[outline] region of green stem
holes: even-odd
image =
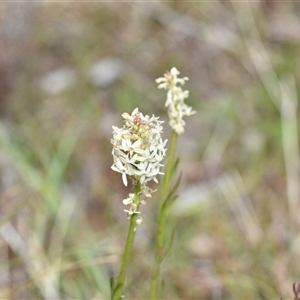
[[[166,169],[163,186],[162,199],[165,200],[169,192],[172,175],[174,161],[177,143],[177,140],[178,136],[173,130],[171,138],[170,152],[169,155],[167,162]]]
[[[159,209],[159,214],[157,232],[155,248],[155,252],[154,265],[152,273],[150,295],[150,299],[154,299],[154,300],[158,299],[158,294],[160,278],[160,267],[162,259],[166,223],[168,212],[167,207],[164,202],[167,197],[170,190],[171,181],[172,177],[174,161],[176,149],[178,135],[173,131],[172,133],[170,150],[169,155],[166,166],[166,170],[163,184],[162,193],[162,198],[163,202]]]
[[[122,264],[121,266],[119,275],[116,280],[114,287],[112,298],[112,300],[121,300],[124,285],[127,271],[129,263],[133,245],[137,223],[136,222],[138,218],[138,214],[132,214],[130,220],[130,224],[128,232],[126,244],[123,256]],[[140,206],[140,192],[141,188],[140,184],[136,184],[134,188],[135,192],[135,198],[134,202],[136,205],[136,209],[138,210]]]

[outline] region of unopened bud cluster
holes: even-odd
[[[184,116],[189,116],[195,113],[193,109],[185,104],[184,101],[190,95],[188,90],[183,91],[181,87],[177,84],[183,86],[188,79],[188,77],[178,78],[178,76],[180,73],[174,66],[171,70],[166,72],[164,76],[156,79],[156,83],[158,83],[158,88],[168,90],[167,95],[167,99],[165,105],[168,109],[169,123],[173,130],[179,135],[184,132],[185,121],[183,119]]]
[[[127,112],[122,114],[124,121],[123,127],[119,128],[113,125],[113,137],[111,141],[113,146],[112,153],[114,162],[111,168],[115,171],[121,173],[124,185],[127,186],[127,175],[131,179],[134,185],[140,184],[141,188],[141,195],[147,197],[151,196],[152,190],[145,185],[152,180],[158,183],[156,176],[161,173],[159,169],[163,166],[161,163],[166,154],[166,149],[165,147],[167,140],[163,141],[161,135],[163,128],[161,124],[164,123],[154,116],[143,115],[136,107],[130,116]],[[126,205],[130,205],[129,210],[124,210],[130,215],[135,213],[139,213],[136,208],[136,204],[134,200],[134,194],[129,194],[128,198],[122,201]]]

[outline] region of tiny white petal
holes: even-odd
[[[142,223],[143,219],[141,217],[136,220],[137,225],[140,225]]]
[[[135,108],[132,113],[132,115],[134,115],[138,112],[138,108]]]
[[[128,184],[126,174],[124,171],[122,174],[122,180],[125,186],[129,185]]]

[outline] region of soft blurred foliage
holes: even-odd
[[[292,283],[300,279],[299,262],[300,240],[299,236],[300,174],[298,108],[300,73],[300,6],[298,1],[218,1],[121,2],[59,3],[43,2],[1,3],[0,10],[0,225],[0,299],[109,299],[109,278],[117,274],[128,225],[122,201],[131,189],[123,186],[120,175],[111,170],[111,125],[121,126],[121,112],[131,112],[137,105],[144,114],[154,114],[165,120],[165,138],[169,138],[170,131],[164,106],[165,94],[156,88],[155,79],[174,66],[190,79],[185,87],[192,93],[187,102],[198,112],[187,120],[186,133],[179,138],[178,155],[181,159],[180,167],[183,177],[178,199],[169,219],[169,236],[174,231],[173,244],[162,266],[163,294],[165,299],[277,299],[292,298]],[[146,299],[148,295],[157,210],[160,199],[154,197],[143,209],[143,223],[138,229],[125,292],[127,299]]]

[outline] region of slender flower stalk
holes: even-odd
[[[171,70],[166,72],[163,77],[156,79],[156,83],[158,83],[158,88],[168,90],[167,95],[167,99],[165,105],[168,109],[169,123],[173,130],[172,133],[170,151],[168,157],[166,168],[165,179],[163,183],[162,192],[161,196],[162,200],[159,210],[156,240],[155,249],[154,268],[153,266],[151,281],[150,298],[154,300],[159,299],[160,270],[161,260],[162,262],[165,240],[165,230],[169,209],[176,197],[170,192],[176,190],[176,184],[174,189],[172,186],[172,178],[174,177],[175,169],[175,156],[178,136],[184,132],[185,121],[183,119],[184,116],[189,116],[195,113],[193,109],[185,104],[184,101],[189,95],[189,91],[183,91],[179,85],[183,86],[188,79],[187,77],[180,78],[177,76],[181,73],[176,68],[172,68]]]
[[[138,213],[137,215],[136,213],[131,215],[130,220],[130,224],[128,232],[126,244],[124,252],[121,266],[119,275],[116,280],[112,297],[113,300],[120,300],[122,297],[122,293],[124,285],[128,267],[132,250],[135,235],[137,222],[138,218]],[[138,210],[141,203],[140,198],[140,184],[136,184],[134,188],[135,189],[134,198],[134,202],[136,206],[137,211]]]
[[[160,267],[163,255],[163,251],[165,232],[166,223],[168,214],[168,210],[165,201],[163,201],[159,209],[159,213],[157,231],[154,258],[154,266],[152,272],[151,282],[150,299],[158,299],[159,286],[160,278]],[[178,135],[173,131],[172,133],[170,150],[166,166],[166,171],[163,183],[162,192],[162,199],[166,199],[168,195],[171,183],[172,173],[173,169],[177,143]]]
[[[165,174],[163,188],[162,193],[162,197],[164,200],[167,196],[168,195],[171,182],[172,172],[174,164],[175,157],[177,144],[178,137],[177,133],[173,131],[172,133],[171,140],[171,144],[169,152],[169,154],[166,166],[166,172]]]
[[[114,162],[111,168],[116,171],[122,174],[122,179],[125,186],[128,186],[127,175],[131,181],[134,187],[134,193],[130,193],[127,198],[123,200],[123,204],[130,207],[124,210],[127,213],[130,224],[126,243],[119,275],[113,285],[112,292],[112,299],[117,300],[121,299],[127,271],[129,263],[137,225],[141,224],[142,220],[139,209],[141,204],[146,204],[145,198],[149,198],[154,191],[146,185],[151,180],[158,182],[156,176],[162,174],[159,169],[163,166],[161,163],[166,153],[165,147],[167,140],[163,141],[161,137],[162,129],[161,125],[163,122],[158,120],[154,115],[151,117],[144,115],[136,108],[131,115],[125,112],[122,116],[124,119],[124,124],[121,129],[113,125],[113,137],[111,141],[113,146],[112,153]]]

